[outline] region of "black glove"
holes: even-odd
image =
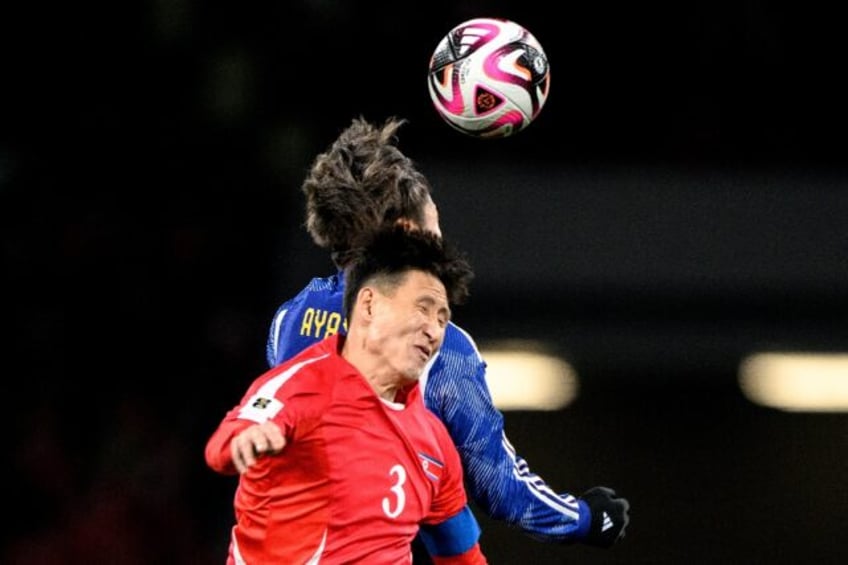
[[[627,500],[616,495],[615,491],[607,487],[597,486],[586,491],[580,497],[588,506],[591,512],[591,524],[587,536],[582,540],[584,544],[600,547],[610,547],[625,536],[625,530],[629,522],[628,510],[630,506]]]

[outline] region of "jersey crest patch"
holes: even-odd
[[[422,468],[427,477],[433,481],[437,481],[441,479],[442,471],[444,467],[444,463],[441,462],[426,454],[420,452],[418,453]]]
[[[270,398],[260,394],[255,395],[249,399],[241,409],[239,413],[239,418],[253,421],[257,423],[262,423],[276,416],[283,408],[284,404],[275,398]]]

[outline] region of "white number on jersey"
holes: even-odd
[[[402,487],[406,481],[407,475],[404,466],[396,465],[391,468],[389,475],[396,475],[397,479],[395,483],[390,489],[394,496],[395,505],[392,509],[392,502],[389,497],[382,498],[382,508],[384,513],[390,518],[395,518],[403,511],[405,504],[405,493]]]

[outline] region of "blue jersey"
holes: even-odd
[[[503,415],[494,406],[485,378],[486,365],[470,335],[451,322],[446,329],[443,345],[421,377],[425,404],[445,425],[461,457],[469,493],[477,505],[491,517],[520,528],[533,537],[546,541],[576,541],[577,537],[588,530],[589,511],[570,494],[557,494],[538,476],[531,472],[526,462],[517,454],[504,433]],[[336,333],[347,331],[342,312],[344,281],[343,274],[339,273],[330,277],[313,279],[298,295],[281,305],[273,318],[266,349],[267,362],[273,367],[298,353],[307,346]]]

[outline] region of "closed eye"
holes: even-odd
[[[418,301],[418,308],[424,316],[431,320],[434,316],[440,328],[445,328],[448,324],[451,316],[450,309],[446,307],[437,305],[436,301],[430,298],[423,298]]]

